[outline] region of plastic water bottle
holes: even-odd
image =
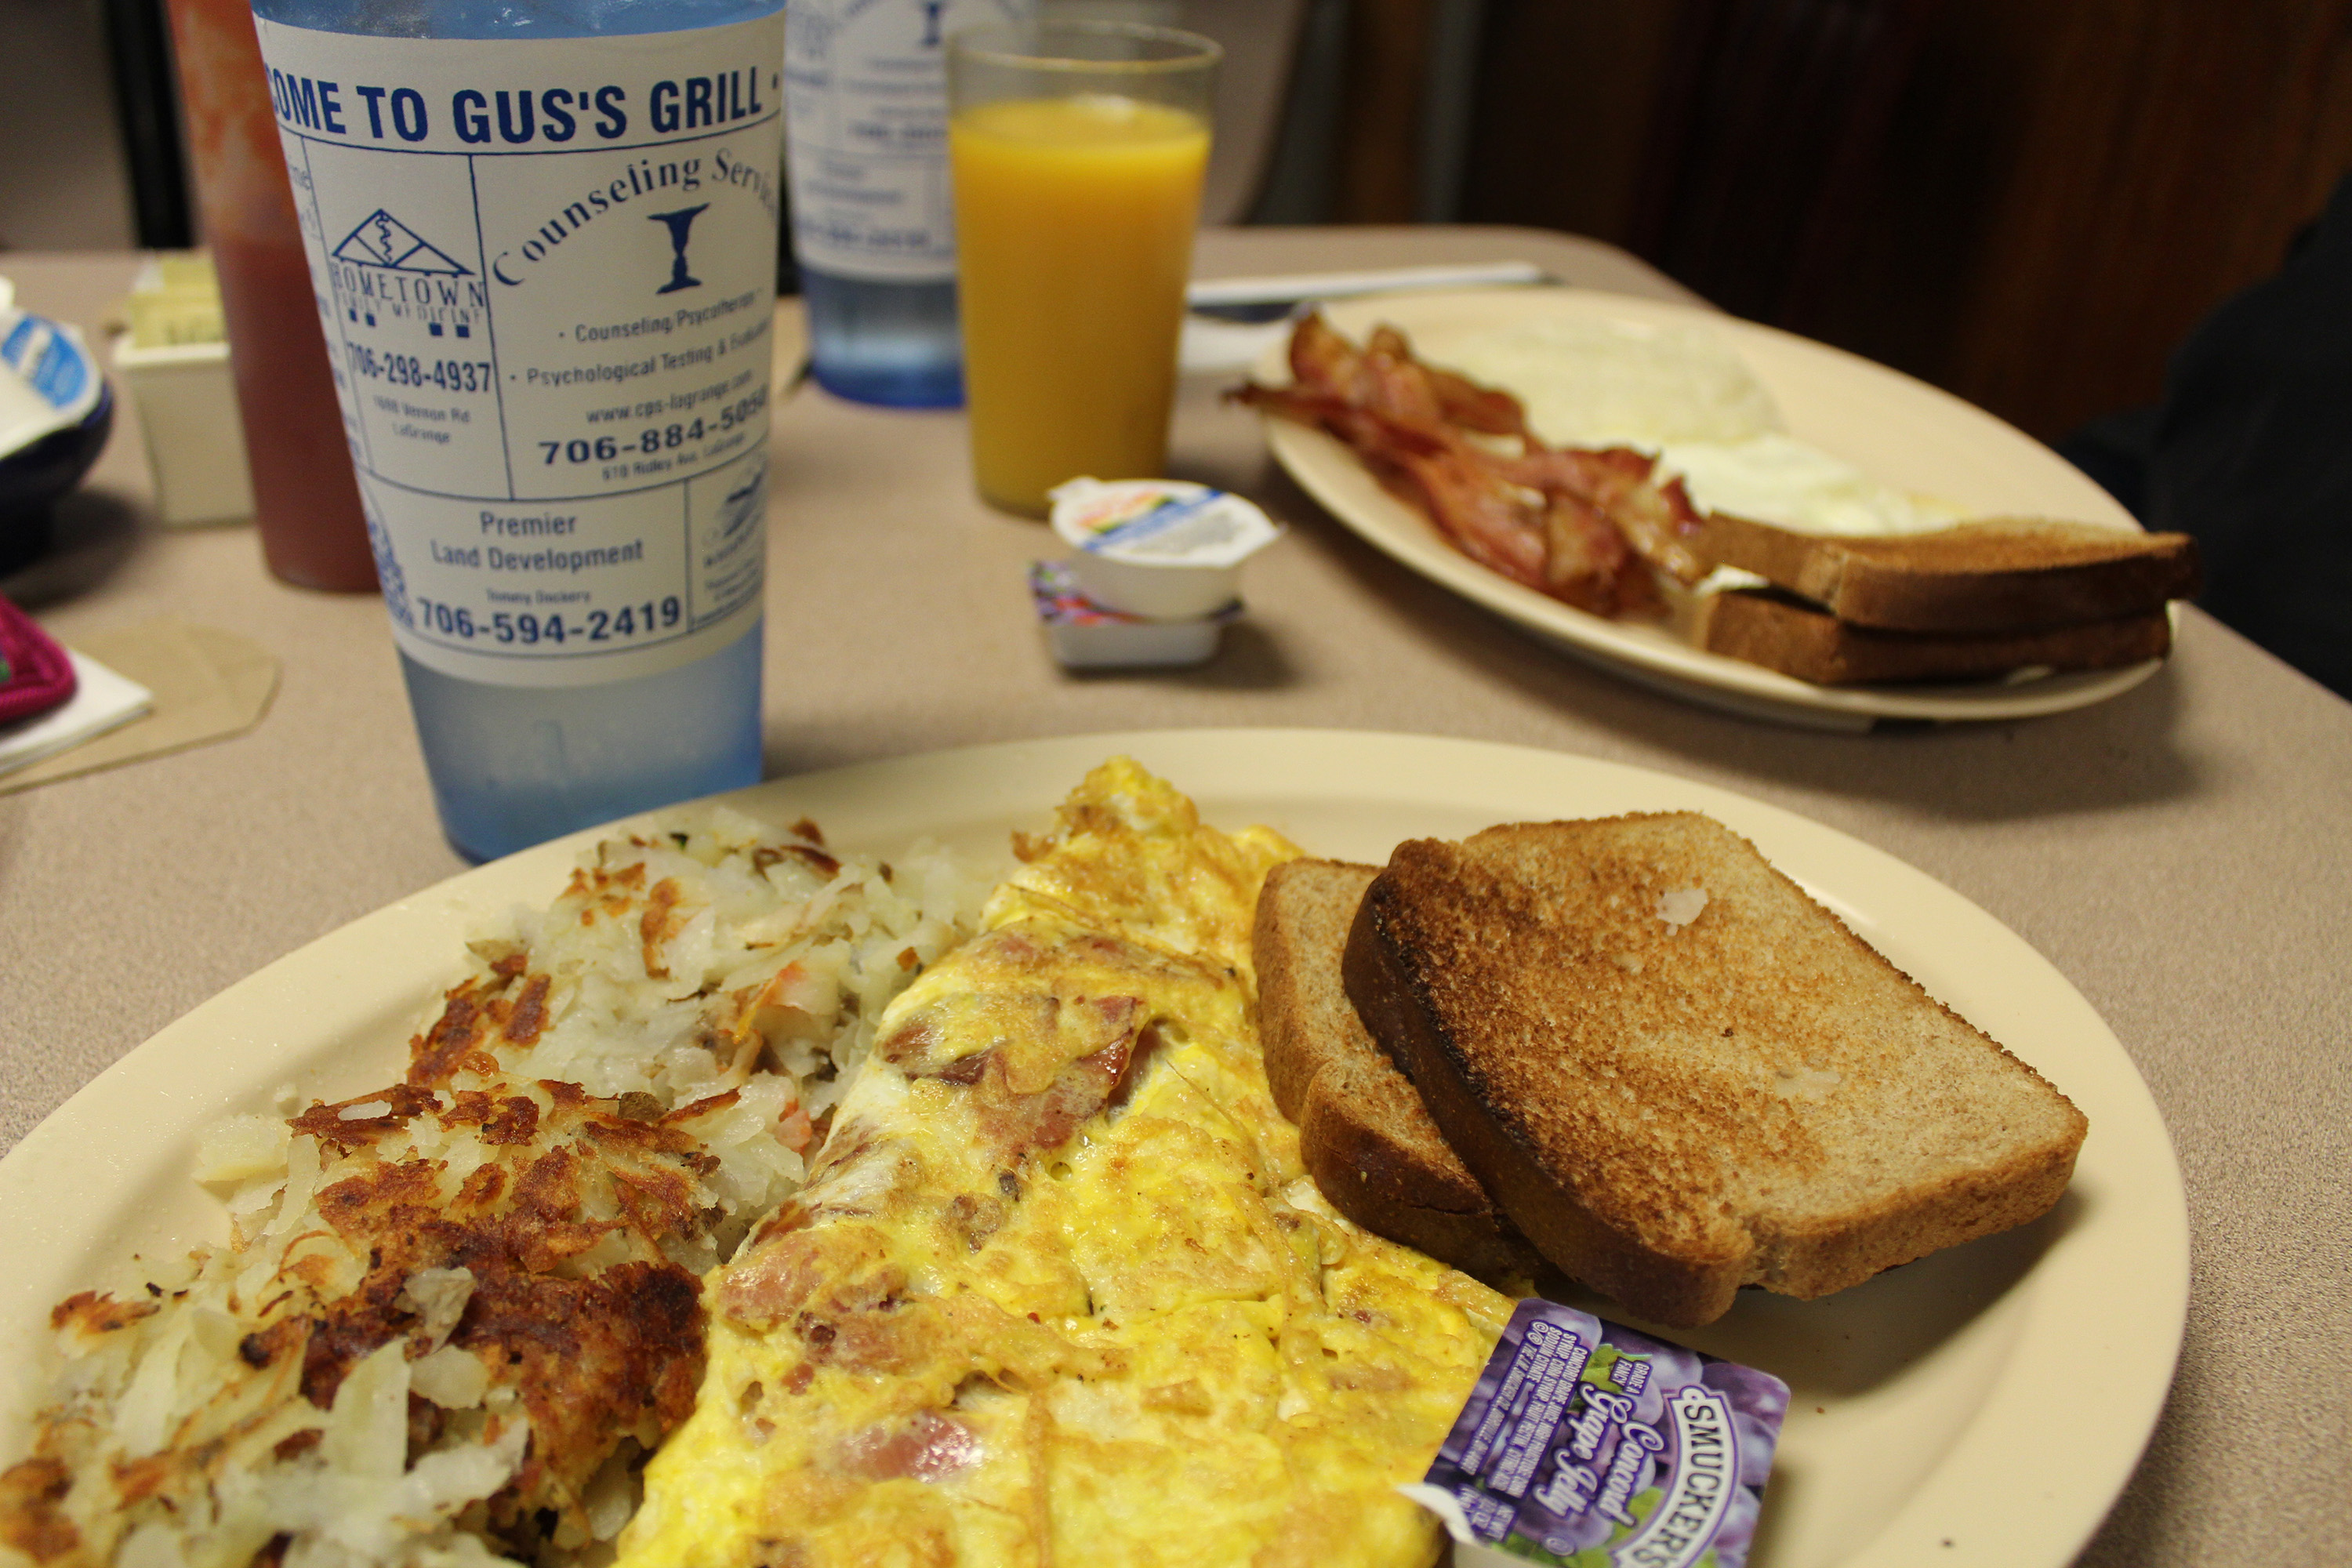
[[[637,810],[758,780],[766,471],[782,130],[782,0],[257,0],[255,16],[383,592],[444,829],[464,853],[484,858]]]
[[[946,150],[945,37],[964,27],[1026,19],[1035,0],[790,0],[785,94],[794,247],[809,316],[813,374],[823,387],[842,397],[895,406],[954,406],[961,402],[961,351],[955,302],[953,230]]]

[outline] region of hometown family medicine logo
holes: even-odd
[[[379,325],[379,315],[421,319],[432,337],[470,338],[488,303],[480,280],[467,268],[380,207],[359,224],[331,251],[347,321],[373,328]]]

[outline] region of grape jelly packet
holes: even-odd
[[[1769,1373],[1664,1342],[1555,1302],[1533,1297],[1521,1300],[1423,1483],[1399,1489],[1441,1516],[1456,1542],[1456,1564],[1549,1563],[1580,1568],[1743,1568],[1790,1390]]]

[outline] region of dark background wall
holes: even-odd
[[[1540,225],[1632,244],[1723,303],[1897,365],[2053,440],[2096,414],[2155,399],[2169,349],[2212,305],[2272,269],[2352,162],[2352,0],[1485,0],[1456,217]],[[1433,91],[1394,68],[1384,84],[1364,78],[1343,114],[1336,219],[1391,221],[1412,215],[1398,181],[1379,179]],[[1354,0],[1352,49],[1374,62],[1398,56],[1397,37],[1428,34],[1453,0]],[[1691,34],[1727,18],[1750,26],[1743,48],[1717,49],[1699,102],[1689,100]],[[1675,134],[1712,112],[1727,144],[1676,167]],[[1771,32],[1845,40],[1863,63],[1841,74]],[[1660,255],[1660,199],[1681,202],[1682,254]],[[1855,135],[1820,137],[1849,114],[1862,122]],[[1801,253],[1795,284],[1783,279],[1791,243]],[[1708,227],[1709,204],[1730,220]]]
[[[1286,118],[1253,216],[1276,222],[1461,220],[1554,226],[1629,245],[1724,305],[1896,364],[2054,440],[2095,415],[2154,399],[2169,348],[2216,302],[2272,269],[2352,160],[2352,0],[1288,0],[1302,17]],[[0,0],[0,47],[23,90],[0,97],[0,247],[110,247],[186,240],[157,0]],[[1076,0],[1074,8],[1210,25],[1237,0]]]

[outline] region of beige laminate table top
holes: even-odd
[[[2151,1087],[2176,1142],[2189,1192],[2195,1268],[2186,1345],[2174,1390],[2142,1468],[2082,1561],[2095,1565],[2352,1562],[2352,708],[2192,608],[2168,668],[2113,702],[2052,719],[1843,736],[1746,721],[1672,700],[1551,652],[1389,561],[1323,515],[1266,458],[1254,414],[1220,405],[1212,377],[1185,386],[1176,423],[1173,471],[1255,496],[1295,529],[1250,568],[1251,614],[1210,666],[1177,674],[1072,677],[1045,658],[1018,574],[1047,544],[1036,525],[990,513],[968,489],[960,416],[863,409],[808,389],[779,409],[774,429],[765,735],[772,775],[980,741],[1150,727],[1297,726],[1417,731],[1531,745],[1675,772],[1803,813],[1908,860],[1983,906],[2047,955],[2111,1024]],[[277,704],[257,730],[232,741],[0,799],[0,1149],[165,1022],[256,968],[347,921],[463,868],[438,833],[383,610],[373,597],[316,595],[268,579],[247,528],[161,532],[145,512],[146,464],[128,410],[90,489],[68,504],[60,554],[3,585],[63,638],[166,615],[236,630],[273,648],[286,667]],[[1202,276],[1505,258],[1531,258],[1570,282],[1684,300],[1685,292],[1613,248],[1533,230],[1443,228],[1213,231],[1201,243]],[[26,307],[90,324],[126,289],[135,258],[0,255]]]

